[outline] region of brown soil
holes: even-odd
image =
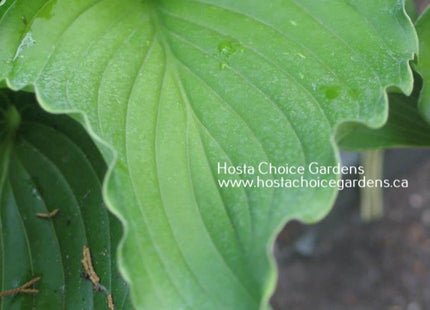
[[[409,181],[409,189],[385,191],[385,216],[382,220],[370,224],[341,221],[335,223],[336,227],[332,232],[322,237],[322,241],[316,246],[314,254],[309,259],[285,254],[291,247],[290,236],[298,231],[297,224],[290,224],[278,238],[279,257],[285,257],[279,261],[280,275],[278,287],[272,302],[275,310],[430,310],[430,158],[422,165],[405,176]]]

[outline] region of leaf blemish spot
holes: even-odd
[[[89,190],[83,195],[82,200],[85,201],[86,200],[91,192],[91,190]]]
[[[33,38],[31,32],[26,33],[26,34],[21,42],[21,44],[19,45],[15,55],[13,58],[13,61],[15,61],[21,54],[26,47],[30,47],[34,45],[36,42]]]
[[[37,200],[41,200],[41,198],[39,194],[39,192],[37,188],[33,188],[32,193],[34,197],[36,197]]]

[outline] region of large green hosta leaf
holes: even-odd
[[[127,233],[119,253],[121,270],[130,283],[135,306],[139,309],[160,309],[239,310],[266,309],[276,278],[270,251],[275,234],[288,219],[317,220],[327,213],[336,195],[336,189],[321,188],[277,189],[270,188],[224,189],[217,185],[217,162],[255,165],[264,160],[275,164],[306,165],[314,160],[323,165],[334,165],[338,162],[332,139],[336,126],[345,121],[358,121],[373,127],[382,125],[387,117],[386,87],[393,85],[408,93],[412,90],[412,76],[408,63],[417,49],[416,36],[400,0],[277,0],[203,1],[169,0],[152,1],[136,0],[56,0],[10,0],[1,8],[0,35],[0,77],[7,78],[9,86],[16,89],[33,85],[44,108],[54,112],[81,112],[86,126],[99,143],[107,160],[112,163],[104,194],[109,206],[123,221]],[[328,179],[337,178],[334,174],[312,176],[308,173],[303,177]],[[233,179],[249,179],[254,176],[234,176]]]
[[[430,8],[429,6],[419,19],[416,25],[420,43],[420,48],[417,68],[422,76],[423,80],[423,87],[420,98],[419,104],[419,108],[422,114],[429,123],[430,121]]]
[[[101,196],[101,179],[105,172],[104,162],[95,146],[80,125],[65,116],[53,117],[42,111],[36,104],[32,94],[12,94],[8,96],[2,91],[0,101],[0,128],[2,144],[0,148],[1,159],[0,224],[0,292],[17,287],[31,279],[40,276],[42,280],[36,285],[40,292],[36,295],[13,295],[0,298],[0,310],[108,309],[106,293],[94,291],[92,283],[83,277],[83,271],[81,263],[84,245],[90,247],[95,270],[101,279],[101,284],[112,294],[116,304],[116,309],[132,309],[128,296],[128,290],[118,272],[114,253],[121,233],[121,227],[118,221],[108,214]],[[58,208],[60,212],[52,219],[37,218],[38,213],[46,214]]]

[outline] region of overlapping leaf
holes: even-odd
[[[418,106],[422,114],[427,121],[430,122],[430,7],[428,7],[424,13],[420,17],[416,25],[420,43],[420,48],[417,68],[422,76],[423,80],[423,87],[420,98]]]
[[[430,146],[430,125],[424,121],[428,118],[428,107],[430,103],[430,98],[428,88],[430,57],[428,43],[430,36],[430,23],[428,22],[430,14],[426,12],[420,18],[417,24],[420,46],[420,56],[417,61],[416,67],[422,74],[422,78],[416,77],[414,92],[411,96],[406,96],[398,93],[394,93],[389,96],[389,116],[386,124],[381,129],[371,129],[364,125],[356,124],[347,124],[342,132],[346,135],[340,137],[339,145],[344,149],[351,150],[357,150],[376,149],[394,147],[426,147]],[[415,21],[417,13],[414,10],[414,3],[411,1],[407,1],[408,13]]]
[[[100,146],[107,145],[114,152],[109,152],[103,147],[105,157],[112,164],[105,188],[105,197],[111,209],[123,219],[127,234],[120,250],[122,271],[130,283],[136,309],[161,309],[238,310],[267,309],[275,278],[273,263],[268,253],[276,231],[291,217],[313,222],[326,214],[336,195],[335,188],[220,188],[217,181],[221,177],[239,180],[255,180],[256,175],[222,176],[217,175],[217,163],[257,165],[264,160],[279,165],[305,166],[314,161],[322,165],[336,165],[337,157],[332,141],[335,128],[344,121],[358,121],[373,127],[381,126],[387,117],[386,87],[395,86],[408,93],[412,90],[412,76],[408,63],[417,49],[416,34],[404,11],[402,0],[274,0],[270,1],[184,0],[141,1],[85,0],[14,0],[1,7],[0,36],[0,75],[15,89],[33,85],[44,109],[57,112],[82,112],[83,121]],[[305,173],[304,178],[334,179],[337,175]],[[269,175],[258,175],[263,180],[270,179]]]
[[[33,94],[8,94],[2,91],[0,103],[1,119],[0,132],[4,133],[1,148],[2,181],[0,195],[0,292],[15,288],[35,277],[42,277],[36,288],[41,292],[34,295],[16,294],[0,298],[0,310],[47,309],[108,309],[106,293],[111,292],[116,304],[116,309],[132,309],[128,295],[128,289],[117,270],[115,250],[122,231],[119,222],[107,213],[101,195],[101,180],[106,170],[104,162],[94,144],[79,124],[64,116],[50,116],[36,105]],[[84,244],[91,249],[94,268],[101,280],[101,284],[106,288],[105,292],[95,292],[92,283],[84,278],[82,264]],[[57,215],[51,219],[37,217],[38,213],[47,214],[59,208]]]
[[[342,149],[349,150],[360,150],[379,149],[397,147],[430,147],[430,124],[425,121],[419,112],[418,105],[419,92],[421,85],[417,81],[417,88],[411,96],[407,96],[396,93],[390,94],[389,99],[389,116],[386,124],[381,129],[371,129],[363,125],[354,124],[350,124],[346,136],[340,138],[339,144]]]

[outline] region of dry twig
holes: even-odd
[[[39,213],[35,214],[40,218],[49,219],[54,217],[58,214],[59,210],[60,209],[56,209],[54,210],[49,213]]]
[[[114,307],[113,299],[111,294],[108,294],[107,299],[109,310],[115,310],[115,305]]]
[[[93,266],[91,256],[90,249],[86,246],[84,244],[83,249],[83,258],[81,262],[82,262],[83,267],[85,276],[93,283],[95,291],[96,290],[100,290],[100,279],[98,275],[96,273]]]
[[[17,288],[9,290],[2,292],[0,292],[0,297],[3,297],[18,294],[35,294],[39,293],[39,290],[35,289],[30,289],[29,287],[38,282],[41,280],[41,277],[37,277],[37,278],[31,280],[27,282],[21,286]]]
[[[83,249],[83,258],[81,262],[82,262],[85,277],[89,279],[92,283],[96,291],[100,291],[106,294],[107,294],[107,303],[109,310],[115,310],[112,294],[110,294],[108,290],[102,285],[100,283],[100,279],[98,275],[96,273],[93,266],[90,249],[86,246],[84,244]]]

